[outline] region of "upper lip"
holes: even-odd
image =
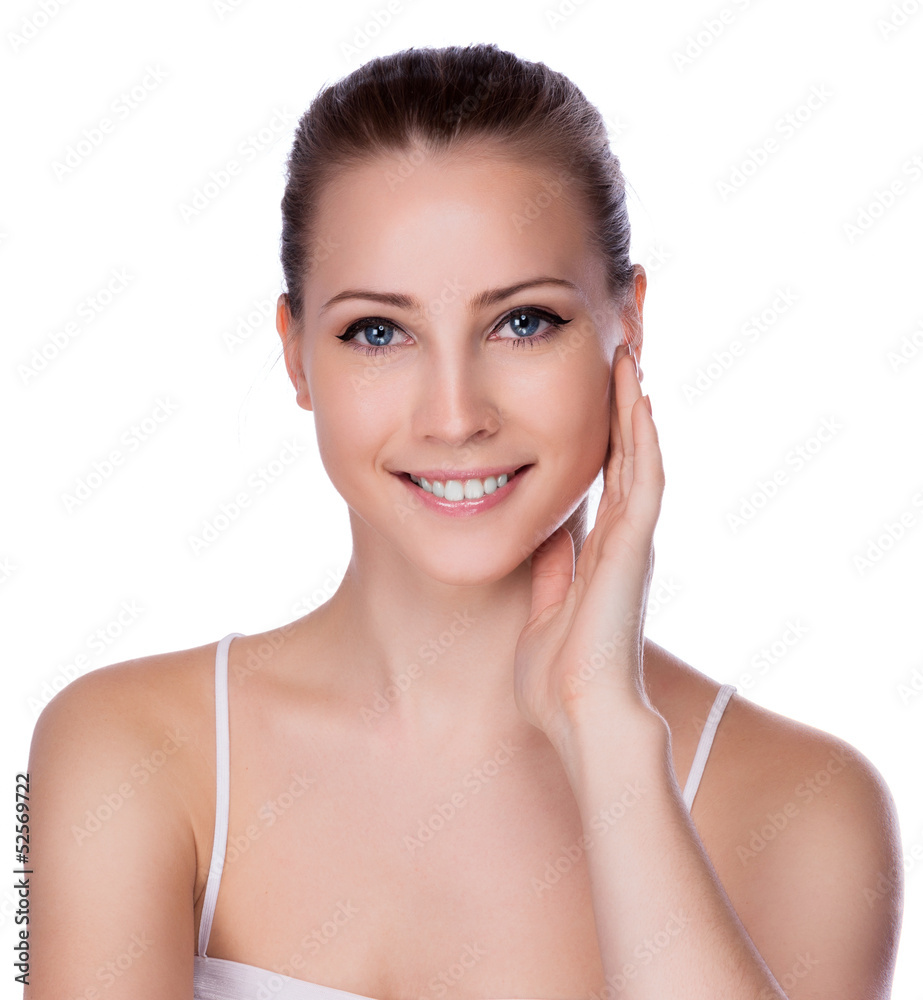
[[[488,467],[466,470],[438,469],[422,470],[407,470],[409,474],[419,478],[424,478],[431,481],[435,480],[444,482],[450,480],[483,479],[491,476],[498,477],[503,474],[510,475],[525,465],[515,465],[517,466]]]

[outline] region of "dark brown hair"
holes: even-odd
[[[590,244],[605,260],[608,291],[615,302],[623,304],[633,285],[629,255],[630,229],[625,200],[625,181],[601,114],[570,79],[540,62],[529,62],[490,43],[463,47],[413,48],[374,59],[320,92],[299,120],[289,158],[282,207],[281,258],[290,313],[297,324],[303,312],[302,287],[324,249],[316,231],[317,203],[324,185],[340,171],[382,154],[407,153],[420,146],[434,153],[471,150],[487,139],[508,155],[552,171],[581,196],[589,209]]]

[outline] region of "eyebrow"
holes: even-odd
[[[526,280],[505,287],[489,289],[474,296],[468,302],[468,312],[474,312],[495,304],[525,289],[540,285],[556,285],[574,291],[583,296],[581,289],[575,283],[562,278],[544,276]],[[335,303],[354,298],[376,301],[394,307],[421,313],[425,311],[421,303],[414,296],[402,293],[381,292],[365,289],[347,289],[335,295],[322,306],[318,313],[322,313]]]

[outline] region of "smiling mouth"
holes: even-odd
[[[432,481],[406,473],[399,474],[419,488],[438,498],[453,502],[481,499],[484,495],[490,495],[502,489],[523,470],[529,468],[531,463],[514,469],[512,473],[480,478],[438,480]]]

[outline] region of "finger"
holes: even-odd
[[[531,607],[527,624],[539,617],[547,608],[562,602],[574,576],[574,549],[573,540],[568,530],[562,525],[554,532],[533,552],[531,566],[532,576]]]
[[[631,486],[634,448],[631,414],[635,401],[641,397],[640,383],[637,378],[634,357],[625,353],[614,364],[614,381],[611,411],[610,442],[612,446],[612,454],[607,472],[606,483],[610,503],[621,503],[627,496]]]
[[[639,397],[632,409],[630,416],[633,447],[632,466],[632,481],[624,513],[626,522],[648,540],[652,539],[654,528],[659,517],[665,484],[664,468],[657,429],[644,401]]]
[[[609,431],[607,449],[603,464],[603,488],[597,511],[597,521],[601,518],[609,505],[618,503],[620,499],[620,470],[624,453],[622,445],[620,424],[618,412],[619,394],[616,385],[616,369],[619,363],[627,353],[627,348],[620,344],[616,349],[610,370],[609,401]]]
[[[610,522],[604,535],[600,536],[599,560],[593,566],[591,596],[586,602],[588,607],[593,606],[596,613],[605,615],[605,608],[622,607],[626,618],[620,624],[621,630],[630,636],[635,628],[640,628],[640,615],[645,605],[653,572],[653,535],[660,512],[664,483],[662,460],[655,426],[644,402],[639,397],[631,411],[634,473],[630,491],[616,519]]]
[[[616,358],[611,366],[609,376],[609,411],[608,420],[609,430],[607,448],[602,465],[603,485],[596,515],[597,521],[601,518],[610,502],[612,474],[611,470],[616,462],[620,461],[620,442],[613,439],[613,428],[618,426],[615,408],[615,382],[614,382]]]

